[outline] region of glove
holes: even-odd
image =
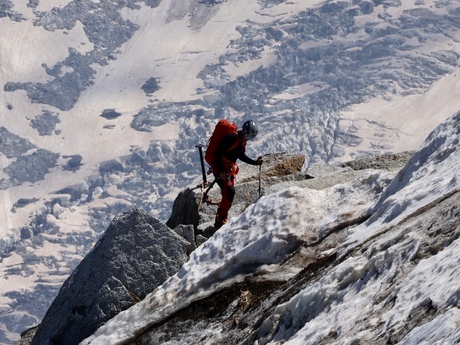
[[[263,158],[262,157],[258,157],[257,162],[258,165],[262,165],[263,163]]]

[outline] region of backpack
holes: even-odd
[[[223,119],[218,122],[210,139],[206,151],[205,155],[205,159],[208,164],[212,164],[215,158],[215,152],[225,136],[232,133],[237,133],[238,129],[237,125],[225,119]]]

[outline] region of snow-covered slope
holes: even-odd
[[[458,68],[460,9],[456,1],[368,1],[198,0],[135,0],[117,1],[95,0],[5,0],[0,5],[0,104],[0,251],[1,255],[0,278],[7,283],[0,285],[0,343],[9,343],[26,327],[38,323],[64,280],[92,246],[115,215],[134,206],[142,207],[163,221],[168,218],[172,202],[178,191],[199,182],[200,172],[195,144],[205,143],[217,119],[225,116],[239,123],[250,117],[260,122],[260,137],[248,147],[250,156],[283,151],[306,154],[306,165],[322,161],[330,163],[391,151],[416,150],[432,129],[460,108]]]
[[[334,231],[343,232],[344,241],[320,256],[330,256],[335,252],[336,258],[289,300],[274,307],[271,314],[255,330],[257,343],[320,344],[346,344],[364,341],[370,343],[383,342],[392,338],[402,344],[453,344],[460,339],[460,318],[459,305],[460,215],[455,204],[460,190],[459,178],[460,150],[459,142],[460,126],[460,111],[432,132],[421,148],[390,183],[388,175],[376,171],[367,173],[352,182],[319,191],[294,187],[263,198],[225,226],[194,252],[189,260],[178,273],[136,305],[116,316],[82,344],[124,344],[143,334],[148,328],[170,318],[193,302],[204,299],[227,287],[243,281],[253,273],[259,281],[278,279],[284,281],[293,280],[301,269],[283,267],[282,263],[294,252],[295,243],[299,241],[309,246],[316,246]],[[161,343],[206,343],[210,344],[227,343],[228,329],[216,320],[208,319],[206,329],[196,338],[197,329],[203,326],[187,325],[192,329],[169,330],[173,336],[160,331]],[[422,222],[431,222],[431,227],[439,220],[428,214],[440,204],[455,195],[454,207],[446,208],[452,215],[437,234],[427,234]],[[431,319],[426,315],[414,325],[409,323],[418,307],[433,310]],[[425,237],[437,236],[431,248],[422,248],[428,244]],[[344,226],[367,215],[369,219],[357,225]],[[447,231],[447,237],[440,236]]]

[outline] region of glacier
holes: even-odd
[[[459,4],[454,1],[421,0],[401,1],[363,0],[359,1],[245,0],[220,1],[206,0],[4,0],[0,6],[0,104],[0,343],[8,344],[18,339],[23,330],[39,323],[65,280],[97,241],[115,216],[134,207],[140,207],[161,220],[166,220],[176,195],[183,189],[197,183],[199,167],[195,144],[205,143],[218,119],[226,117],[240,123],[249,118],[255,118],[262,128],[259,137],[248,149],[253,156],[281,152],[305,155],[305,169],[316,163],[334,164],[385,153],[417,150],[431,131],[460,108],[459,55]],[[405,204],[394,205],[389,194],[387,199],[382,195],[380,212],[391,206],[395,216]],[[319,236],[327,242],[338,235],[325,225]],[[371,214],[365,211],[352,220],[357,223]],[[367,236],[358,229],[351,243]],[[374,177],[376,188],[387,179]]]

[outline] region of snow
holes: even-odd
[[[396,301],[395,308],[398,312],[388,321],[389,325],[396,323],[399,320],[404,320],[412,309],[412,307],[429,298],[437,305],[443,305],[450,299],[455,297],[455,293],[458,293],[458,279],[460,272],[460,268],[458,264],[460,257],[460,241],[456,240],[449,247],[442,251],[437,255],[426,260],[422,260],[412,272],[407,277],[402,283]],[[431,278],[436,276],[436,280]]]
[[[302,238],[313,242],[326,235],[321,229],[334,227],[344,215],[349,218],[362,216],[369,212],[375,212],[369,220],[349,233],[347,241],[337,250],[343,256],[377,233],[385,230],[432,202],[459,190],[459,160],[458,140],[460,128],[460,112],[434,130],[419,150],[388,186],[377,205],[372,205],[379,190],[375,186],[389,178],[388,174],[369,172],[353,181],[321,191],[293,187],[262,198],[238,217],[233,219],[206,242],[193,252],[189,260],[177,273],[135,306],[121,313],[104,325],[81,344],[118,344],[130,339],[141,330],[197,300],[241,279],[241,274],[252,268],[279,263],[292,248],[292,238]],[[378,303],[374,303],[379,295],[393,284],[394,277],[405,273],[407,266],[412,264],[419,245],[415,231],[402,240],[395,240],[395,234],[390,234],[379,239],[366,254],[348,257],[330,272],[285,303],[278,306],[261,327],[261,333],[276,329],[272,343],[297,344],[315,344],[331,332],[352,330],[361,318],[377,324],[386,319],[385,329],[407,319],[410,312],[429,298],[438,308],[447,307],[448,311],[422,327],[415,328],[403,339],[402,344],[445,344],[448,339],[458,339],[460,316],[458,309],[448,309],[458,295],[458,277],[460,273],[460,240],[455,241],[441,252],[418,262],[391,294]],[[373,315],[397,295],[395,305],[380,319]],[[281,317],[289,319],[290,327],[274,327]],[[385,250],[377,250],[387,243],[394,244]]]
[[[422,143],[420,139],[424,140],[432,130],[444,120],[440,114],[453,114],[459,109],[458,96],[460,92],[460,80],[458,72],[444,78],[433,84],[429,91],[422,94],[412,95],[404,97],[396,96],[386,100],[378,98],[368,102],[353,106],[350,110],[341,112],[340,126],[346,134],[353,129],[358,130],[355,134],[364,139],[360,145],[359,150],[371,149],[372,145],[376,144],[377,133],[381,138],[377,143],[383,146],[391,144],[394,148],[394,152],[401,152],[409,149],[417,149]],[[339,161],[351,161],[356,154],[356,149],[347,148]],[[450,90],[447,93],[441,90]]]
[[[443,198],[459,190],[460,151],[458,150],[460,129],[459,125],[460,113],[457,113],[437,127],[428,137],[420,149],[413,156],[388,187],[377,204],[375,212],[368,222],[357,228],[349,237],[349,241],[362,242],[375,235],[376,231],[383,231],[387,228],[399,222],[404,218],[427,205]]]
[[[56,111],[54,107],[30,102],[25,91],[3,92],[1,98],[4,104],[14,105],[13,109],[1,112],[0,125],[41,147],[64,156],[78,154],[85,158],[84,165],[78,172],[72,173],[56,169],[39,182],[0,190],[0,238],[12,242],[20,237],[17,232],[34,212],[39,213],[44,203],[55,191],[88,180],[101,162],[127,155],[132,147],[147,148],[152,140],[176,140],[179,136],[179,125],[175,123],[156,128],[150,133],[134,131],[130,126],[132,116],[151,101],[140,88],[147,77],[154,76],[160,80],[162,87],[155,96],[159,99],[174,101],[198,99],[207,95],[197,95],[196,88],[203,87],[202,80],[195,76],[207,65],[216,63],[221,55],[228,52],[229,43],[241,35],[234,27],[250,22],[282,21],[302,9],[316,6],[323,1],[289,1],[261,11],[257,1],[236,0],[220,4],[218,14],[198,30],[187,26],[187,18],[165,22],[165,18],[172,12],[183,10],[177,1],[162,1],[159,8],[153,10],[144,5],[135,10],[125,10],[122,17],[140,26],[133,38],[120,48],[120,57],[106,66],[93,66],[97,73],[93,86],[82,93],[76,106],[60,114],[59,135],[41,137],[30,125],[30,119],[45,110]],[[364,214],[372,205],[374,193],[360,180],[337,189],[316,192],[294,189],[279,193],[279,201],[264,198],[252,209],[248,210],[233,227],[242,227],[236,232],[243,237],[231,239],[221,231],[213,239],[217,243],[207,249],[208,255],[218,260],[216,270],[226,270],[230,265],[229,261],[236,260],[232,269],[238,270],[239,265],[254,264],[256,254],[272,239],[271,251],[257,262],[267,264],[278,261],[287,250],[290,236],[323,238],[329,221]],[[350,128],[358,129],[357,135],[365,139],[359,146],[349,148],[340,159],[347,160],[369,150],[377,141],[383,146],[391,142],[393,152],[416,149],[431,130],[460,107],[458,69],[453,74],[443,77],[422,94],[405,97],[394,96],[388,100],[377,99],[355,106],[342,114],[340,122],[345,132]],[[58,30],[51,32],[33,24],[34,14],[27,0],[16,0],[13,7],[27,19],[19,23],[1,18],[0,56],[0,84],[5,85],[8,81],[42,83],[51,79],[42,65],[52,67],[67,57],[69,48],[84,54],[94,49],[78,20],[72,30]],[[382,203],[380,210],[396,221],[412,210],[420,206],[419,200],[411,197],[412,193],[424,198],[424,179],[417,184],[411,180],[409,186],[396,186]],[[88,206],[82,206],[77,210],[66,210],[58,216],[61,233],[88,230]],[[222,66],[232,79],[273,62],[274,56],[268,48],[259,61]],[[45,267],[37,266],[33,276],[0,286],[0,296],[19,287],[33,290],[38,277],[46,277],[51,271]],[[286,92],[275,96],[274,100],[296,97],[321,89],[321,84],[298,86],[293,94]],[[107,121],[99,116],[107,108],[114,109],[122,114],[113,130],[106,130]],[[348,248],[355,242],[379,231],[378,223],[372,227],[372,232],[366,227],[356,229],[349,239]],[[39,2],[36,11],[49,11],[54,7],[63,8],[71,0],[48,0]],[[440,195],[430,193],[433,200],[443,195],[447,180],[438,181],[432,176],[430,191],[438,191]],[[22,198],[38,198],[38,203],[11,212],[13,203]],[[241,251],[214,252],[217,245],[230,241]],[[10,265],[16,264],[20,258],[16,253],[2,261],[2,273]],[[37,254],[61,256],[59,247],[50,245]],[[377,185],[390,177],[370,174],[366,183]],[[440,178],[450,173],[452,191],[456,188],[455,174],[457,169],[439,172]],[[279,218],[275,221],[269,219],[271,212],[275,212],[275,206],[279,206]],[[458,52],[460,46],[448,46],[440,40],[443,49]],[[255,217],[257,221],[247,229],[243,221]],[[415,1],[408,1],[403,7],[389,11],[401,11],[412,6]],[[402,197],[411,204],[398,204],[395,200]],[[6,167],[10,162],[2,156],[1,167]],[[204,265],[199,257],[189,264]],[[299,203],[305,205],[306,212],[299,213]],[[195,277],[194,281],[198,289],[202,277]],[[172,189],[168,197],[173,198],[178,192]],[[97,136],[104,139],[97,142],[98,150],[94,149]],[[350,191],[353,198],[341,200]],[[109,193],[116,197],[116,186]],[[448,162],[453,163],[455,158],[459,156],[453,155]],[[421,172],[411,178],[423,178]],[[318,219],[324,220],[319,224],[313,224]],[[363,17],[363,23],[372,19]],[[363,204],[357,206],[355,199]]]
[[[457,309],[452,309],[444,314],[423,326],[416,328],[405,337],[400,343],[402,345],[431,345],[454,344],[456,340],[458,341],[460,334],[460,329],[458,326],[460,323],[460,311]]]

